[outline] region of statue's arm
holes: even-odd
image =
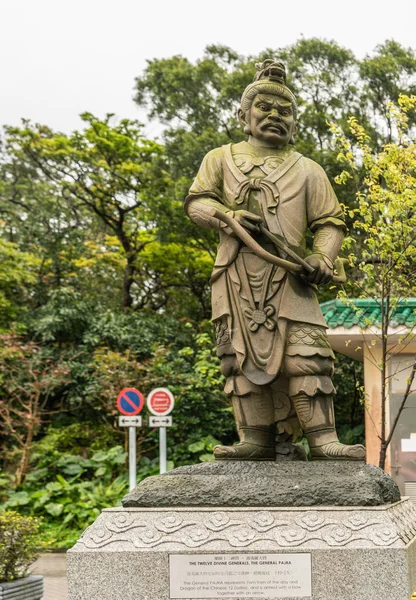
[[[337,226],[330,224],[322,225],[315,230],[313,245],[313,255],[321,256],[330,268],[333,268],[333,264],[341,249],[342,243],[345,235],[343,227]]]
[[[340,252],[346,229],[343,212],[324,170],[315,163],[311,167],[311,175],[308,182],[308,225],[314,235],[312,254],[306,259],[315,269],[315,273],[308,278],[311,282],[319,284],[329,283],[333,276],[334,262]]]
[[[222,229],[226,224],[211,216],[212,209],[215,208],[220,211],[229,212],[229,210],[224,204],[222,200],[223,178],[222,159],[223,155],[222,148],[218,148],[208,153],[204,158],[194,181],[185,200],[184,209],[189,218],[200,226],[217,229]]]
[[[224,229],[228,226],[223,222],[211,215],[212,207],[226,213],[231,213],[233,212],[217,200],[213,198],[201,196],[203,197],[191,197],[187,203],[185,210],[190,219],[201,226],[216,229]]]

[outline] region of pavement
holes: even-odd
[[[31,567],[31,574],[44,576],[44,595],[42,600],[68,600],[66,569],[66,553],[48,553],[41,556]]]

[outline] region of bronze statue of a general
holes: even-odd
[[[345,233],[344,216],[324,170],[318,164],[296,152],[293,146],[296,134],[297,110],[296,98],[286,84],[285,66],[281,63],[268,60],[256,65],[257,72],[254,81],[244,90],[239,111],[239,119],[248,137],[247,141],[214,149],[205,156],[185,203],[186,213],[196,224],[219,230],[220,241],[212,278],[212,314],[222,371],[226,378],[225,393],[231,396],[240,442],[233,446],[219,446],[214,449],[215,460],[275,460],[280,457],[299,458],[293,443],[300,429],[306,436],[313,459],[361,460],[365,459],[365,448],[360,445],[350,446],[340,443],[336,434],[333,405],[335,390],[331,379],[334,369],[334,355],[327,338],[326,327],[315,292],[316,286],[334,280],[334,267]],[[308,228],[313,234],[313,250],[307,253],[306,238]]]

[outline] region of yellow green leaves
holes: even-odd
[[[10,319],[16,317],[24,308],[25,299],[28,298],[31,286],[35,283],[40,262],[39,258],[28,252],[23,252],[18,249],[17,245],[0,238],[0,329],[5,326]]]
[[[39,555],[44,544],[39,532],[39,520],[33,517],[21,516],[16,512],[10,511],[0,511],[0,583],[14,581],[14,580],[25,576],[30,565]]]
[[[374,152],[369,144],[369,136],[363,126],[359,124],[355,116],[349,119],[349,131],[358,149],[353,157],[353,145],[340,130],[332,129],[337,137],[341,164],[348,164],[350,177],[360,169],[364,169],[364,176],[356,197],[358,206],[349,212],[355,217],[353,226],[358,234],[365,233],[364,243],[358,249],[356,260],[359,268],[365,277],[365,286],[368,291],[382,296],[382,290],[387,286],[392,294],[398,296],[414,295],[416,289],[415,285],[416,191],[416,145],[409,136],[407,130],[409,113],[416,108],[416,97],[401,95],[398,105],[389,104],[389,114],[392,120],[392,130],[396,132],[395,139],[384,145],[378,153]],[[337,179],[337,183],[343,184],[348,178],[345,171]]]

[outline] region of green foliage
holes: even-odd
[[[51,315],[44,303],[45,294],[51,306],[56,289],[44,289],[51,282],[66,290],[77,289],[97,305],[114,309],[120,305],[124,308],[159,310],[168,308],[170,313],[181,312],[181,298],[185,292],[191,299],[189,310],[191,315],[204,318],[209,314],[208,288],[207,281],[212,264],[212,257],[202,243],[187,242],[181,234],[181,245],[173,233],[172,220],[183,223],[182,199],[172,202],[169,194],[174,188],[161,145],[143,138],[139,122],[125,120],[115,123],[110,114],[103,121],[86,112],[82,117],[86,124],[86,130],[67,136],[25,121],[23,128],[6,128],[6,144],[9,162],[4,167],[5,184],[3,188],[7,217],[21,227],[21,221],[14,206],[16,193],[25,211],[25,221],[36,230],[34,208],[25,195],[29,181],[16,190],[10,172],[18,160],[24,163],[19,176],[23,183],[35,164],[35,181],[30,183],[42,205],[41,216],[47,231],[45,239],[39,238],[39,244],[49,256],[43,257],[41,286],[43,294],[41,311],[46,311],[46,326]],[[95,293],[91,293],[91,278],[95,281]],[[49,186],[50,198],[43,198]],[[32,248],[25,235],[22,241]],[[119,304],[113,302],[118,292]]]
[[[375,55],[371,57],[368,56],[361,62],[359,72],[365,83],[365,96],[373,111],[375,120],[382,118],[386,127],[387,141],[392,141],[394,124],[389,108],[390,102],[398,103],[400,95],[413,95],[416,91],[416,57],[413,49],[403,47],[393,40],[387,40],[385,43],[377,46]],[[382,145],[382,137],[379,133],[379,145]],[[377,129],[377,124],[373,122],[373,127]],[[414,116],[411,121],[415,121]]]
[[[102,509],[117,504],[128,489],[126,473],[126,453],[121,446],[113,446],[106,450],[94,450],[87,439],[83,439],[84,446],[79,448],[83,454],[76,454],[76,442],[95,431],[88,423],[84,431],[52,430],[38,443],[34,445],[31,470],[27,477],[24,485],[3,493],[3,509],[13,508],[24,514],[43,517],[43,529],[49,545],[58,546],[66,546],[74,543],[82,532],[100,513]],[[65,437],[70,444],[72,452],[62,451],[60,444]],[[147,465],[140,470],[146,475],[150,473]]]
[[[43,543],[42,537],[39,532],[39,520],[35,518],[22,516],[14,511],[0,511],[0,583],[9,582],[25,576],[31,563],[39,556]]]
[[[147,375],[144,381],[147,389],[164,386],[169,382],[168,386],[175,396],[175,426],[169,430],[168,443],[168,456],[176,466],[194,462],[199,458],[190,447],[194,442],[199,444],[204,440],[204,454],[212,451],[212,437],[230,442],[235,440],[234,423],[229,403],[222,391],[224,383],[219,367],[219,361],[213,346],[212,340],[207,333],[195,335],[194,343],[177,351],[160,347],[149,362]],[[153,432],[150,437],[154,441],[158,432]]]
[[[11,321],[24,313],[25,308],[25,304],[29,302],[29,297],[28,289],[36,280],[36,272],[39,265],[39,261],[35,255],[20,251],[17,245],[0,238],[0,329],[6,327]]]
[[[80,341],[93,315],[92,306],[83,300],[80,294],[72,288],[66,287],[61,287],[54,290],[49,294],[46,302],[29,316],[28,321],[28,327],[32,329],[36,337],[43,342],[53,342],[64,343]]]
[[[195,462],[212,460],[212,451],[218,439],[234,441],[235,433],[230,408],[222,393],[223,382],[219,372],[219,362],[214,352],[211,338],[206,333],[189,336],[190,346],[158,346],[144,363],[139,362],[136,354],[131,350],[118,351],[100,347],[90,356],[88,387],[84,388],[83,414],[88,415],[87,405],[94,405],[90,412],[91,420],[52,427],[31,447],[30,468],[21,486],[4,476],[5,490],[2,494],[4,508],[15,508],[25,514],[43,516],[45,532],[49,532],[49,543],[54,546],[70,546],[88,523],[92,522],[103,508],[117,504],[127,491],[125,439],[125,432],[115,427],[116,415],[115,398],[122,386],[136,384],[139,373],[140,387],[143,391],[168,384],[175,396],[175,425],[168,432],[168,458],[171,467]],[[138,479],[158,473],[158,452],[157,431],[144,428],[138,431]],[[77,419],[77,410],[72,417]]]
[[[358,206],[351,211],[355,219],[353,226],[358,235],[365,238],[363,245],[358,248],[359,253],[351,255],[351,260],[356,263],[361,274],[361,280],[365,277],[365,286],[359,280],[355,280],[355,286],[360,288],[361,293],[385,300],[389,295],[391,311],[398,299],[413,295],[415,288],[414,282],[416,251],[415,241],[416,229],[416,144],[408,135],[409,113],[416,111],[416,96],[399,96],[399,106],[390,105],[388,113],[397,133],[396,140],[384,145],[381,151],[376,154],[371,150],[369,135],[353,116],[349,121],[350,131],[357,141],[366,177],[356,193]],[[333,126],[333,131],[338,137],[340,149],[339,160],[348,167],[345,173],[354,175],[357,170],[357,157],[354,153],[351,145],[337,128]],[[339,179],[340,184],[345,181],[345,176]]]
[[[311,39],[302,39],[287,48],[280,49],[279,54],[286,63],[288,72],[290,78],[288,82],[299,99],[301,115],[299,126],[299,147],[300,151],[317,160],[326,167],[332,158],[331,154],[332,136],[327,124],[328,120],[342,122],[351,114],[356,112],[358,103],[358,90],[355,76],[357,61],[352,52],[333,42],[313,38]]]
[[[365,443],[365,431],[364,422],[362,422],[352,428],[350,424],[346,425],[341,425],[338,429],[339,439],[344,443],[349,445],[360,444]]]
[[[230,100],[234,100],[235,109],[241,93],[241,88],[249,83],[250,75],[246,70],[244,78],[241,72],[244,68],[244,59],[227,47],[211,45],[206,48],[205,56],[194,65],[186,58],[177,56],[167,59],[157,59],[149,61],[145,76],[136,80],[136,101],[140,104],[147,104],[151,106],[150,117],[159,117],[165,124],[174,121],[186,124],[197,136],[207,130],[216,131],[229,124]],[[239,75],[237,82],[236,71]]]
[[[138,269],[137,260],[141,252],[154,237],[153,225],[154,213],[162,199],[161,195],[166,188],[167,176],[163,169],[161,145],[143,138],[139,122],[123,119],[118,123],[112,123],[112,114],[101,121],[89,113],[84,113],[82,117],[87,128],[82,132],[74,132],[71,136],[55,133],[45,126],[40,126],[25,122],[23,128],[7,128],[7,146],[14,161],[18,156],[29,164],[35,163],[42,175],[59,188],[66,200],[78,207],[80,212],[85,211],[117,239],[122,251],[124,275],[122,281],[122,307],[128,308],[134,305],[144,306],[145,302],[137,289],[138,298],[134,298],[135,273]]]
[[[42,418],[52,398],[62,392],[68,381],[70,368],[63,357],[54,355],[52,349],[43,349],[32,341],[26,341],[14,332],[0,335],[2,345],[0,352],[0,440],[2,444],[2,448],[6,455],[14,454],[14,459],[18,461],[16,472],[16,480],[18,484],[23,482],[28,470],[32,445],[37,433],[40,429]]]
[[[89,351],[96,347],[103,346],[122,352],[130,349],[134,354],[142,359],[150,357],[155,348],[159,345],[166,345],[179,348],[190,343],[192,338],[192,330],[170,315],[159,315],[148,311],[132,312],[119,312],[107,311],[93,316],[88,323],[88,327],[84,333],[83,340]]]
[[[216,445],[219,445],[221,442],[210,435],[206,436],[208,437],[203,438],[197,442],[192,443],[188,447],[189,453],[196,454],[201,462],[213,462],[214,458],[213,451]]]

